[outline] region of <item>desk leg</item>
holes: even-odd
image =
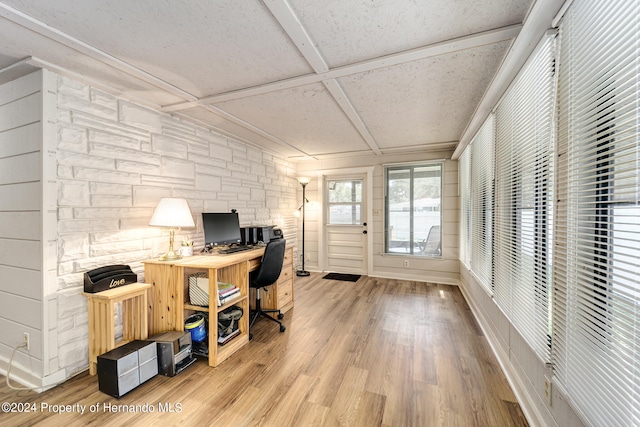
[[[91,376],[96,375],[97,371],[97,363],[96,334],[96,312],[93,301],[89,298],[88,305],[88,315],[89,349],[89,371]]]
[[[138,299],[139,303],[138,313],[139,317],[140,331],[140,339],[145,341],[148,337],[148,302],[147,291],[145,290],[142,294],[140,298]]]

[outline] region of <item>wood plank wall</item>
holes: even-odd
[[[30,353],[18,352],[14,362],[29,367],[35,375],[41,375],[43,354],[42,335],[42,211],[42,158],[42,72],[36,72],[0,86],[0,365],[4,369],[14,347],[23,342],[23,332],[29,333],[31,345]]]

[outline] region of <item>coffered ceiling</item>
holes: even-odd
[[[505,82],[514,75],[562,2],[547,0],[465,0],[52,0],[1,0],[0,5],[0,83],[42,66],[156,109],[194,121],[292,160],[453,150],[464,135],[473,130],[473,120],[499,91],[490,89],[499,75]],[[517,43],[526,31],[528,40]]]

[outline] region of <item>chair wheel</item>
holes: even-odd
[[[281,320],[282,319],[284,318],[284,314],[280,313],[277,315],[277,318]]]
[[[287,328],[283,325],[281,325],[280,328],[280,332],[284,332],[286,329]]]

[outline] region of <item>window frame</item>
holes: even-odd
[[[384,165],[384,234],[383,255],[406,256],[426,258],[442,258],[442,214],[444,181],[444,161],[440,160],[402,164],[394,164]],[[414,215],[415,211],[414,207],[415,199],[414,193],[415,185],[415,170],[422,168],[430,168],[432,167],[438,167],[439,175],[439,213],[438,217],[439,237],[439,247],[434,253],[430,254],[424,253],[416,237]],[[409,208],[410,223],[409,239],[407,243],[407,252],[394,251],[390,251],[390,244],[391,240],[390,229],[389,177],[390,171],[399,171],[407,168],[409,172],[410,187]],[[426,232],[428,237],[429,231]]]

